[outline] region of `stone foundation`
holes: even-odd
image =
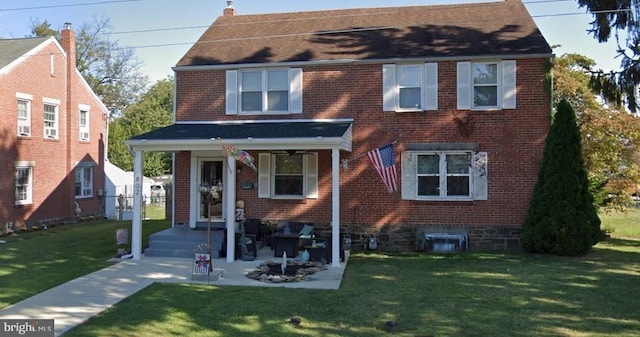
[[[346,233],[350,233],[351,241],[351,251],[356,252],[366,251],[369,238],[374,235],[377,240],[377,251],[393,253],[398,252],[405,252],[424,251],[424,233],[449,233],[453,234],[468,233],[468,247],[470,251],[521,251],[520,240],[522,231],[520,226],[462,225],[458,226],[444,225],[387,225],[377,228],[366,225],[350,225],[342,224],[341,240]],[[318,226],[316,232],[326,236],[330,235],[329,225],[325,226]]]

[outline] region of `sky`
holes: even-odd
[[[60,30],[66,22],[70,22],[76,31],[84,24],[92,24],[96,17],[109,18],[113,30],[108,39],[118,42],[121,47],[134,48],[136,56],[142,63],[140,71],[148,75],[152,83],[173,74],[172,68],[196,41],[209,25],[213,23],[227,5],[225,0],[15,0],[0,0],[0,38],[21,38],[30,35],[32,22],[40,23],[47,19],[53,29]],[[587,32],[593,17],[577,5],[577,0],[522,0],[550,46],[554,46],[555,55],[560,56],[566,53],[578,53],[593,59],[599,68],[607,71],[619,69],[620,59],[616,57],[616,45],[614,40],[604,44],[599,43]],[[382,7],[487,2],[487,0],[326,0],[319,1],[305,0],[236,0],[233,4],[237,15],[371,7]]]

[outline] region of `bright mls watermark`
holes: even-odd
[[[16,336],[23,337],[54,337],[54,319],[0,319],[0,336],[5,337],[12,337]]]

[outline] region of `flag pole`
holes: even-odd
[[[369,151],[363,153],[361,153],[354,157],[346,159],[343,159],[341,165],[345,171],[346,170],[347,170],[350,162],[354,161],[363,157],[366,156]],[[390,144],[394,145],[398,143],[398,141],[394,141],[390,143]]]

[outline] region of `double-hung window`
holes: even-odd
[[[59,109],[60,101],[58,100],[43,98],[44,104],[44,138],[58,139],[59,135]]]
[[[93,194],[93,165],[80,163],[75,170],[75,198],[82,198],[91,197]]]
[[[79,110],[79,139],[82,141],[89,141],[89,107],[84,105],[80,105]]]
[[[516,61],[508,60],[501,61],[467,62],[459,62],[457,66],[457,93],[458,109],[464,110],[467,109],[488,110],[495,109],[512,109],[516,107]]]
[[[437,110],[438,106],[438,73],[437,63],[426,63],[422,64],[387,64],[383,65],[383,111],[412,111]]]
[[[17,133],[19,137],[31,137],[31,101],[24,99],[18,99],[17,104]]]
[[[447,150],[445,151],[408,151],[403,153],[403,161],[402,165],[403,175],[403,182],[402,187],[403,199],[416,200],[449,200],[460,201],[483,200],[487,199],[487,158],[486,153],[463,150]]]
[[[279,68],[277,69],[263,69],[229,70],[226,77],[226,114],[279,114],[302,113],[302,70],[297,68]]]
[[[33,164],[21,162],[15,164],[15,205],[26,205],[32,203],[33,175]]]
[[[317,198],[318,194],[317,153],[278,154],[262,153],[259,156],[258,172],[259,178],[258,194],[260,198],[300,199],[305,198]]]

